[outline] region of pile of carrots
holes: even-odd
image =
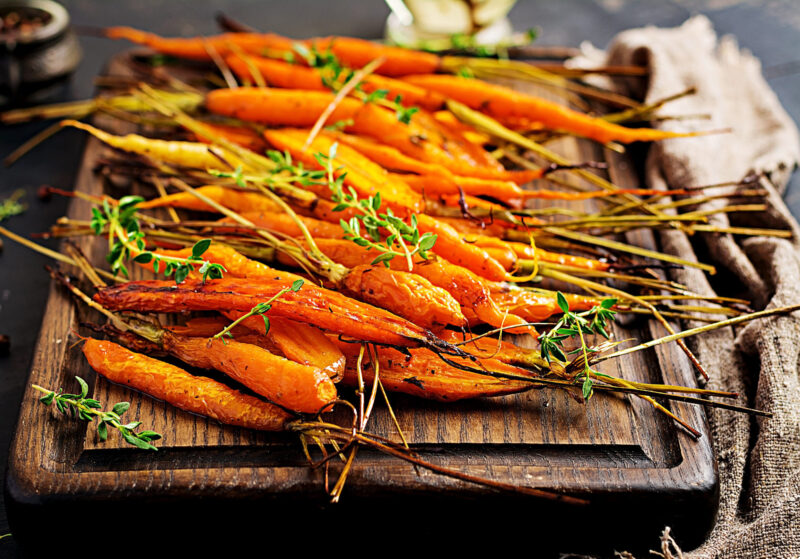
[[[99,328],[120,343],[87,339],[82,348],[92,368],[104,377],[225,423],[261,430],[285,430],[296,418],[330,411],[340,398],[338,384],[360,387],[379,381],[386,390],[442,401],[511,394],[539,386],[535,381],[551,374],[571,379],[566,363],[552,363],[501,338],[505,333],[538,335],[535,325],[563,312],[555,293],[529,285],[541,265],[599,277],[613,269],[611,262],[586,247],[579,254],[538,230],[546,223],[534,217],[516,218],[531,198],[571,200],[653,192],[632,190],[581,193],[523,187],[560,169],[530,165],[522,168],[493,152],[496,143],[486,130],[465,123],[448,110],[454,103],[486,116],[509,131],[542,130],[582,137],[602,144],[653,141],[692,135],[645,128],[628,128],[513,89],[471,78],[443,74],[438,56],[339,36],[298,41],[271,34],[229,33],[212,37],[169,39],[126,27],[108,28],[106,36],[142,44],[164,55],[216,65],[232,86],[200,91],[164,91],[148,88],[106,102],[136,117],[145,112],[171,119],[182,140],[160,139],[133,134],[120,137],[73,119],[61,124],[83,129],[112,147],[136,158],[142,180],[159,186],[159,195],[135,205],[149,253],[159,259],[188,259],[198,238],[213,238],[201,261],[224,266],[223,278],[205,279],[199,265],[180,283],[168,278],[106,283],[96,277],[93,301],[119,322]],[[191,367],[220,371],[251,391],[249,395],[147,355],[167,354]],[[170,327],[141,322],[141,313],[182,313],[201,310],[206,314]],[[587,295],[565,294],[571,311],[586,311],[601,303],[600,290]],[[382,223],[367,236],[365,202]],[[160,208],[174,212],[171,225],[147,211]],[[376,263],[379,243],[398,254]],[[412,250],[424,235],[434,240],[427,249]],[[501,330],[501,335],[472,337],[475,330]],[[389,227],[408,232],[407,247]],[[150,259],[136,259],[140,266],[153,270]],[[194,219],[179,217],[175,210],[191,211]],[[269,299],[268,312],[251,312]],[[113,208],[118,202],[106,197],[102,202]],[[634,304],[619,300],[618,311]],[[145,242],[129,256],[145,252]],[[303,279],[300,290],[286,289]]]

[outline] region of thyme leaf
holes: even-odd
[[[337,177],[333,165],[338,145],[334,143],[327,155],[319,153],[315,154],[316,159],[325,169],[327,181],[332,193],[331,199],[336,205],[332,211],[354,210],[358,213],[348,220],[340,219],[340,225],[345,234],[345,238],[368,250],[375,250],[380,254],[372,261],[373,265],[381,263],[388,267],[390,261],[397,256],[406,258],[409,271],[413,269],[413,256],[418,255],[424,259],[428,259],[428,253],[436,243],[437,235],[430,233],[420,234],[416,215],[411,215],[408,223],[392,213],[391,207],[380,213],[382,202],[380,192],[367,198],[359,199],[358,195],[352,187],[344,188],[345,173],[341,173]],[[382,231],[389,233],[384,238]]]
[[[136,217],[137,205],[145,199],[138,196],[125,196],[119,200],[117,204],[112,204],[106,199],[99,207],[93,207],[90,225],[96,236],[107,234],[109,243],[109,251],[106,257],[113,273],[129,277],[129,273],[125,264],[134,253],[133,261],[142,264],[151,264],[156,273],[162,272],[166,277],[174,276],[176,283],[182,283],[190,272],[194,271],[196,266],[202,275],[202,281],[221,278],[226,270],[221,264],[212,263],[202,257],[212,242],[208,239],[203,239],[194,244],[190,257],[184,258],[160,255],[146,250],[145,236]]]
[[[101,441],[107,440],[109,426],[117,429],[123,438],[130,444],[144,450],[158,450],[151,442],[160,439],[161,435],[153,431],[135,431],[141,424],[140,420],[123,424],[121,416],[130,408],[129,402],[120,402],[114,405],[111,411],[103,411],[101,403],[95,399],[88,397],[88,385],[81,377],[75,376],[82,391],[78,394],[64,394],[61,389],[57,391],[50,390],[37,385],[31,385],[34,389],[45,394],[38,399],[47,406],[54,405],[61,414],[89,422],[98,419],[97,430],[98,436]]]
[[[593,350],[586,345],[584,335],[599,334],[607,339],[610,337],[607,331],[608,324],[614,320],[616,312],[613,308],[618,300],[611,298],[603,299],[599,304],[586,311],[579,313],[570,310],[568,301],[562,292],[557,292],[557,303],[563,314],[554,327],[539,337],[540,345],[540,354],[549,364],[553,358],[559,361],[567,361],[567,354],[581,353],[584,361],[583,370],[575,377],[575,381],[581,383],[581,389],[584,400],[588,400],[593,395],[593,388],[592,375],[601,375],[589,367],[589,355]],[[575,337],[579,339],[580,346],[574,350],[568,352],[564,347],[564,341]]]

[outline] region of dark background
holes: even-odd
[[[562,0],[519,0],[509,16],[517,30],[539,27],[539,44],[576,46],[585,40],[602,47],[620,30],[646,25],[675,26],[697,12],[709,16],[719,34],[734,34],[742,45],[761,59],[767,79],[794,120],[800,122],[800,3],[790,0],[756,2],[736,0],[691,1]],[[330,34],[380,38],[389,8],[380,0],[343,1],[329,0],[295,0],[273,1],[143,0],[131,1],[77,0],[64,2],[75,24],[87,26],[129,25],[172,36],[216,33],[214,14],[220,10],[256,28],[298,38]],[[0,358],[0,475],[5,473],[7,454],[42,317],[49,280],[42,268],[47,259],[8,241],[0,254],[0,334],[11,336],[10,356]],[[66,210],[66,201],[59,197],[43,203],[35,195],[41,184],[71,189],[86,135],[71,131],[59,133],[11,168],[0,169],[0,199],[20,188],[26,189],[27,212],[2,224],[24,236],[43,231]],[[80,38],[85,57],[74,77],[51,101],[61,101],[86,98],[92,94],[92,80],[112,54],[127,48],[130,44],[85,36]],[[42,123],[0,128],[0,158],[46,125]],[[800,215],[800,177],[794,176],[785,199],[795,215]],[[12,538],[0,539],[0,556],[16,557],[18,548]],[[9,531],[4,507],[0,507],[0,535]],[[42,526],[42,536],[46,538],[47,528]]]

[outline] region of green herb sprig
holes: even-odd
[[[98,436],[101,441],[107,440],[109,426],[117,429],[126,442],[141,449],[148,450],[158,450],[151,442],[161,438],[160,434],[150,430],[136,432],[137,428],[141,425],[141,421],[135,421],[123,424],[121,417],[130,407],[130,402],[120,402],[114,405],[111,411],[103,411],[101,403],[95,399],[88,398],[88,384],[80,377],[75,376],[81,388],[80,394],[64,394],[60,389],[56,392],[37,385],[31,385],[34,389],[45,394],[39,400],[48,406],[54,403],[58,411],[67,416],[90,422],[96,419],[98,420],[97,429]]]
[[[298,292],[304,284],[304,280],[299,279],[294,281],[290,287],[284,288],[265,302],[255,305],[251,310],[234,321],[218,333],[213,336],[212,339],[221,339],[225,344],[225,337],[234,338],[231,332],[239,323],[252,316],[262,316],[265,328],[265,334],[268,334],[270,329],[270,321],[266,313],[270,310],[273,303],[286,293],[290,292]]]
[[[344,67],[333,52],[329,49],[322,53],[314,46],[308,47],[297,42],[293,48],[305,61],[309,67],[317,69],[324,86],[336,92],[353,77],[355,71]],[[361,82],[354,89],[354,95],[365,103],[374,103],[393,110],[399,122],[409,125],[412,115],[419,111],[419,107],[405,107],[401,104],[402,98],[399,94],[393,99],[388,98],[390,91],[386,89],[378,89],[368,93],[364,91]]]
[[[151,263],[156,274],[162,271],[166,277],[174,276],[176,283],[182,283],[197,265],[203,281],[221,278],[226,270],[221,264],[212,263],[201,258],[211,244],[211,239],[201,239],[192,248],[192,254],[187,258],[183,258],[161,255],[145,250],[145,236],[136,217],[137,204],[145,200],[138,196],[124,196],[116,206],[104,199],[100,210],[96,207],[92,208],[91,228],[98,237],[105,232],[108,236],[109,250],[106,258],[114,274],[121,274],[129,278],[129,273],[125,263],[135,253],[134,262],[145,264]]]
[[[0,223],[9,217],[21,214],[27,209],[25,204],[19,201],[24,196],[25,192],[22,188],[14,192],[8,197],[0,202]]]
[[[557,292],[557,303],[563,314],[559,320],[553,328],[539,337],[541,356],[549,362],[554,358],[561,361],[567,361],[567,355],[582,353],[584,363],[583,369],[576,377],[576,381],[582,382],[582,392],[584,399],[588,400],[593,395],[593,388],[592,375],[603,375],[591,369],[589,365],[589,353],[594,351],[586,345],[584,336],[598,334],[608,339],[609,335],[606,329],[609,322],[613,321],[616,311],[612,309],[618,300],[612,298],[604,299],[597,305],[586,311],[579,313],[570,311],[568,302],[562,292]],[[564,341],[577,336],[581,346],[568,352],[564,347]]]
[[[333,164],[336,154],[337,144],[333,144],[327,156],[320,153],[314,154],[318,162],[325,167],[328,184],[332,192],[332,200],[337,204],[332,211],[342,211],[346,209],[358,210],[359,215],[354,216],[348,221],[340,218],[340,225],[345,233],[345,238],[368,250],[374,249],[380,253],[371,263],[375,264],[382,263],[388,267],[388,262],[397,256],[406,258],[409,271],[413,269],[413,256],[418,255],[424,259],[428,259],[428,252],[434,247],[438,235],[430,233],[420,234],[416,215],[412,215],[408,223],[393,214],[389,207],[384,213],[379,213],[382,203],[380,192],[365,199],[359,199],[355,190],[349,186],[346,192],[344,186],[345,172],[336,177]],[[381,234],[381,227],[389,233],[385,238]]]

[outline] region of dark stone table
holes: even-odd
[[[793,118],[800,121],[800,5],[792,0],[751,1],[719,0],[704,2],[698,0],[652,1],[604,0],[589,1],[573,0],[541,1],[519,0],[510,15],[516,30],[539,27],[539,44],[576,46],[584,39],[603,47],[620,30],[650,24],[673,27],[697,12],[708,15],[719,34],[733,34],[762,61],[766,77]],[[381,0],[289,0],[277,1],[139,0],[133,1],[73,0],[64,2],[76,24],[87,26],[130,25],[166,35],[210,34],[217,31],[213,18],[218,9],[256,28],[298,38],[326,34],[337,34],[371,38],[381,37],[388,9]],[[5,471],[7,449],[10,443],[43,312],[49,279],[42,267],[48,260],[8,241],[0,256],[0,333],[11,336],[10,356],[0,358],[0,473]],[[81,155],[86,135],[69,130],[55,136],[11,168],[0,170],[0,199],[20,188],[26,189],[27,212],[2,224],[22,235],[43,231],[66,210],[66,199],[56,197],[46,203],[37,199],[36,190],[43,184],[70,189]],[[84,99],[93,93],[92,79],[111,55],[130,45],[91,37],[81,37],[85,57],[73,79],[54,97],[53,101]],[[26,139],[46,126],[40,123],[0,129],[0,156],[4,156]],[[785,197],[794,214],[800,216],[800,180],[796,175]],[[13,538],[0,539],[0,556],[16,557],[18,552]],[[4,507],[0,507],[0,535],[9,531]],[[42,526],[42,536],[47,538],[47,526]]]

